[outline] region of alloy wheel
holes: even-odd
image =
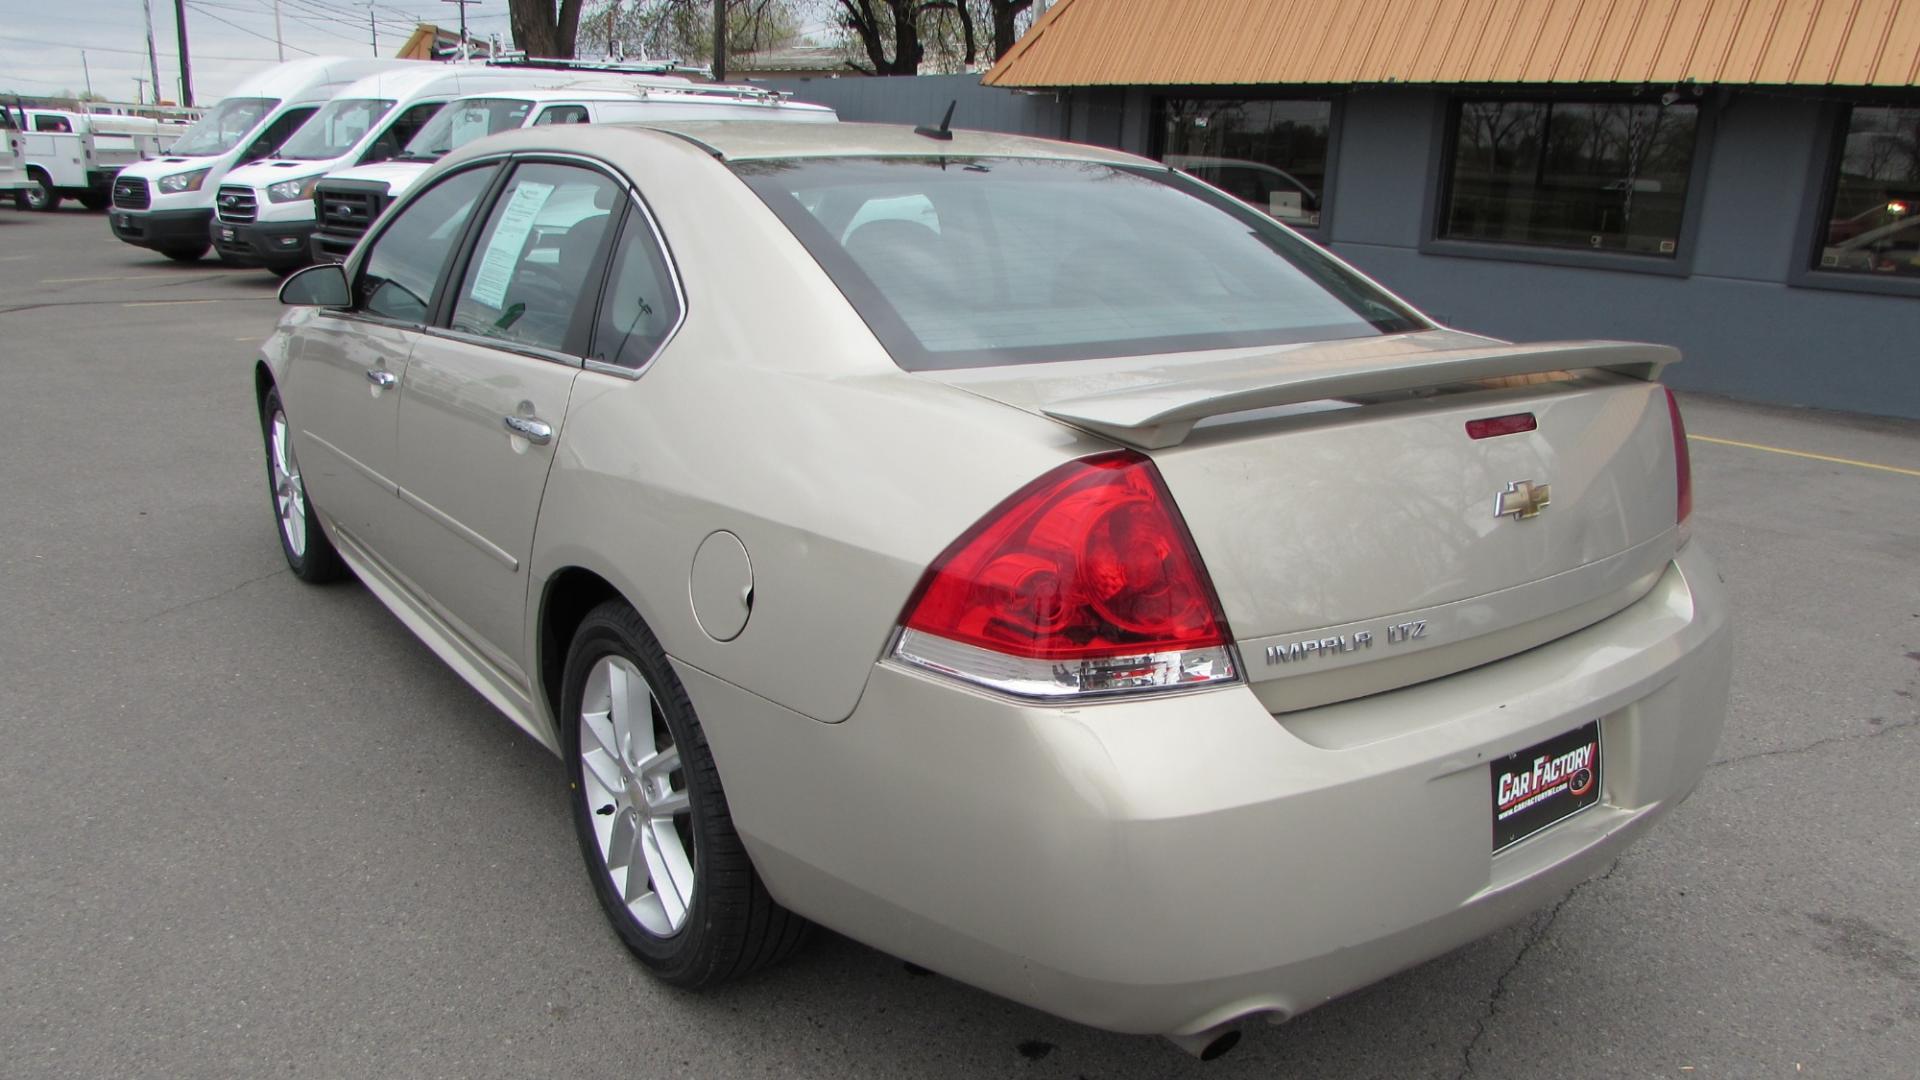
[[[307,533],[304,487],[290,441],[290,432],[284,412],[276,410],[270,420],[270,436],[273,489],[281,530],[290,551],[298,558],[306,554]]]
[[[689,795],[679,753],[651,686],[633,662],[616,654],[600,658],[588,675],[581,701],[580,740],[583,790],[602,862],[625,908],[648,934],[662,938],[674,935],[685,924],[696,884]]]

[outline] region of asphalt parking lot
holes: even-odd
[[[284,571],[264,483],[250,373],[254,346],[279,316],[273,277],[207,262],[184,267],[112,239],[102,215],[0,213],[0,785],[0,1075],[11,1077],[259,1076],[632,1077],[1912,1077],[1920,1040],[1920,549],[1920,424],[1684,399],[1693,445],[1696,541],[1712,549],[1729,584],[1738,623],[1732,709],[1719,758],[1692,799],[1602,876],[1516,927],[1249,1039],[1220,1062],[1201,1065],[1160,1040],[1088,1030],[982,993],[829,934],[780,968],[717,992],[694,996],[655,986],[614,941],[580,872],[557,762],[501,718],[357,585],[308,589]]]

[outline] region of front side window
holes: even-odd
[[[414,105],[402,111],[375,139],[361,156],[359,164],[369,164],[387,160],[397,155],[404,146],[441,110],[443,102],[428,102]]]
[[[394,105],[394,101],[378,99],[336,99],[328,104],[285,143],[278,157],[294,160],[325,160],[340,157],[352,149]]]
[[[1329,101],[1198,98],[1164,98],[1157,103],[1156,156],[1173,167],[1186,171],[1292,226],[1311,227],[1319,225],[1325,182],[1331,110]]]
[[[583,296],[591,304],[587,283],[613,223],[613,209],[619,205],[619,188],[603,174],[578,167],[538,163],[520,166],[497,201],[476,246],[455,303],[451,328],[468,333],[550,350],[563,350]]]
[[[493,179],[496,169],[488,166],[453,174],[408,204],[377,238],[362,265],[354,290],[358,309],[368,314],[410,323],[425,323],[432,309],[433,290],[475,206]]]
[[[1818,263],[1821,269],[1866,274],[1920,278],[1920,107],[1857,106],[1850,108],[1832,168],[1830,212],[1824,225]]]
[[[533,104],[523,99],[503,98],[472,98],[453,102],[435,114],[405,146],[401,158],[435,160],[475,139],[522,126]]]
[[[239,144],[279,102],[268,98],[228,98],[219,102],[186,131],[169,149],[170,154],[180,156],[210,156],[223,153]]]
[[[1085,359],[1363,337],[1425,327],[1416,315],[1269,218],[1169,170],[1066,160],[938,157],[743,161],[733,167],[811,251],[898,363],[910,370]]]
[[[1539,101],[1504,99],[1460,101],[1456,113],[1440,234],[1444,238],[1633,253],[1671,258],[1677,254],[1694,152],[1699,109],[1693,104]]]

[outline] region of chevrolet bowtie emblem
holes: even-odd
[[[1536,485],[1529,481],[1508,482],[1505,490],[1497,495],[1495,517],[1513,516],[1517,521],[1536,517],[1550,505],[1550,486],[1546,484]]]

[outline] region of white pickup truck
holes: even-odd
[[[29,186],[19,128],[21,115],[15,108],[0,105],[0,196],[21,191]]]
[[[74,198],[89,210],[104,210],[110,202],[113,180],[124,167],[159,156],[163,139],[160,123],[149,118],[30,108],[25,108],[19,134],[28,183],[13,196],[20,210],[55,211],[64,198]]]

